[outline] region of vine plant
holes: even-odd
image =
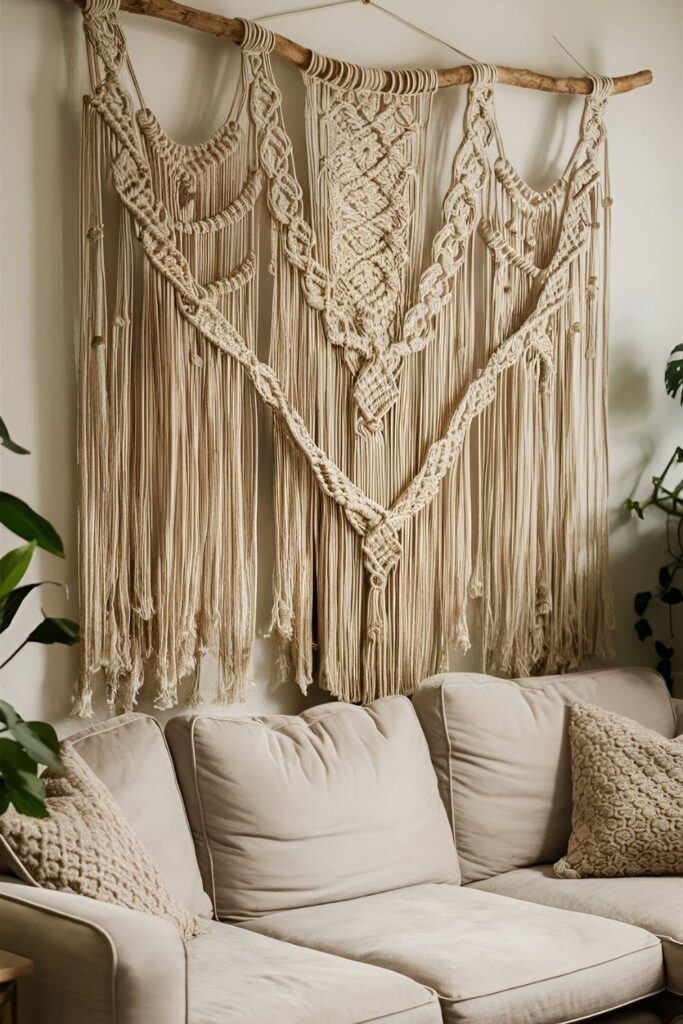
[[[675,636],[674,622],[675,608],[683,602],[682,582],[683,558],[683,474],[672,482],[671,473],[683,464],[683,447],[679,445],[671,455],[662,473],[652,478],[653,487],[647,498],[641,501],[627,500],[624,507],[642,519],[650,506],[658,509],[667,516],[667,562],[658,570],[658,585],[657,589],[638,592],[634,599],[634,610],[637,617],[634,628],[640,640],[645,641],[654,636],[653,628],[646,614],[655,601],[667,608],[670,640]],[[683,407],[683,344],[679,344],[671,352],[664,376],[666,390],[672,399],[679,397]],[[654,639],[654,650],[658,659],[656,667],[671,690],[673,681],[675,648],[661,639]]]

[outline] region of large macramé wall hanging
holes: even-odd
[[[424,238],[423,169],[436,72],[414,69],[384,73],[311,55],[305,74],[310,215],[306,212],[270,60],[274,37],[262,27],[244,22],[241,85],[225,125],[202,146],[181,146],[167,136],[141,96],[117,18],[117,0],[85,0],[84,21],[93,91],[84,102],[81,189],[82,268],[79,437],[82,657],[77,710],[89,714],[93,675],[104,669],[109,700],[128,709],[146,678],[159,708],[177,703],[179,681],[193,674],[206,651],[219,659],[219,700],[243,699],[255,626],[257,400],[273,411],[276,539],[272,627],[285,645],[287,670],[304,690],[316,675],[321,686],[343,699],[362,700],[414,689],[425,676],[447,665],[448,649],[469,647],[468,605],[477,598],[485,669],[512,674],[569,669],[610,650],[611,608],[607,582],[607,476],[605,406],[610,182],[599,161],[611,80],[597,77],[586,100],[576,148],[562,176],[542,194],[530,189],[506,159],[494,116],[495,67],[473,64],[463,130],[426,267],[420,267]],[[266,201],[273,227],[269,269],[274,279],[269,363],[257,358],[258,198]]]

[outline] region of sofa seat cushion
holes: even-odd
[[[242,926],[266,935],[399,972],[438,992],[445,1024],[559,1024],[602,1013],[663,989],[664,983],[660,941],[648,932],[617,922],[536,905],[453,885],[420,885],[350,901],[270,915]]]
[[[69,742],[111,793],[130,826],[146,848],[169,890],[178,902],[199,916],[211,916],[211,902],[203,887],[191,833],[172,761],[162,728],[156,720],[144,714],[129,713],[89,727],[69,737]]]
[[[426,741],[409,699],[395,695],[361,707],[341,703],[318,706],[298,716],[234,717],[199,715],[170,719],[166,730],[190,818],[205,885],[213,895],[216,917],[233,923],[265,914],[356,897],[413,884],[459,880],[457,859]]]
[[[667,987],[676,994],[683,995],[683,877],[592,878],[571,880],[561,879],[556,876],[552,864],[514,871],[473,884],[472,888],[549,906],[618,920],[646,929],[661,938],[667,974]]]
[[[619,669],[510,680],[468,673],[445,674],[426,680],[412,698],[425,733],[458,850],[463,883],[467,883],[517,869],[558,860],[566,851],[571,828],[571,764],[567,717],[569,703],[580,701],[623,715],[671,739],[675,732],[675,712],[663,678],[649,669]]]
[[[353,1024],[442,1024],[439,1003],[433,992],[399,974],[249,933],[230,925],[210,922],[207,933],[188,945],[188,1024]]]

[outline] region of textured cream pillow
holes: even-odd
[[[572,830],[566,855],[555,864],[555,872],[561,878],[606,877],[683,874],[683,743],[678,739],[667,739],[631,720],[589,705],[576,703],[571,706],[569,727],[572,762],[573,804]]]
[[[69,744],[61,744],[61,757],[65,770],[62,776],[45,773],[44,780],[49,818],[39,819],[22,816],[12,809],[0,817],[0,844],[4,843],[19,874],[25,881],[40,887],[73,893],[165,918],[177,928],[185,940],[199,934],[202,929],[199,921],[172,897],[143,845],[133,832],[106,788]]]

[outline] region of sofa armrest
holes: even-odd
[[[18,1024],[187,1024],[186,956],[183,941],[173,926],[160,918],[71,894],[32,887],[13,879],[0,878],[0,947],[34,960],[35,972],[20,982]]]
[[[676,716],[677,716],[676,720],[675,735],[679,736],[683,735],[683,699],[679,698],[672,698],[672,702]]]

